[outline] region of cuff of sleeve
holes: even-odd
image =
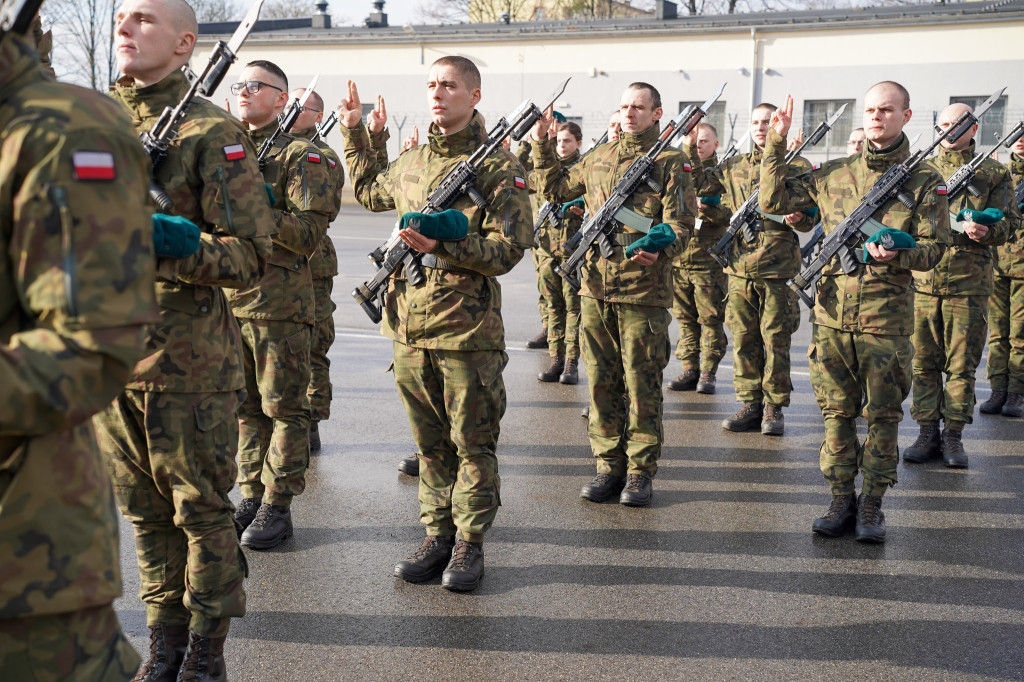
[[[531,144],[534,163],[535,167],[539,167],[549,165],[554,162],[554,141],[549,137],[542,140],[532,140]]]
[[[775,130],[772,127],[768,132],[766,137],[765,150],[766,153],[780,153],[785,156],[787,139],[783,137]]]
[[[365,150],[371,145],[368,131],[364,123],[361,120],[356,126],[350,129],[341,126],[343,134],[346,139],[346,145],[351,149],[359,151]]]
[[[371,144],[376,150],[386,146],[387,141],[390,139],[390,129],[386,127],[378,133],[368,133]]]
[[[194,259],[194,254],[185,259],[177,259],[158,257],[156,264],[156,274],[157,278],[163,281],[174,283],[179,281],[179,274],[183,260]]]

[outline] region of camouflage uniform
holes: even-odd
[[[859,266],[853,274],[844,274],[837,259],[828,265],[819,283],[814,312],[816,322],[808,352],[812,386],[824,417],[826,437],[820,449],[820,466],[835,496],[853,494],[858,467],[864,476],[863,494],[880,497],[897,481],[898,447],[898,424],[903,415],[901,404],[911,389],[913,297],[912,272],[929,270],[939,262],[949,241],[948,203],[943,192],[943,178],[927,167],[918,167],[902,188],[917,204],[913,212],[894,200],[874,216],[879,222],[912,235],[918,244],[914,249],[902,251],[888,263]],[[771,129],[768,136],[761,172],[760,206],[768,213],[783,214],[818,206],[826,235],[836,228],[883,173],[909,156],[909,143],[905,135],[889,149],[873,150],[866,144],[863,153],[825,163],[808,175],[790,179],[783,165],[787,141]],[[868,422],[867,438],[862,447],[856,436],[856,417],[862,413]]]
[[[125,392],[95,420],[102,448],[107,453],[121,512],[134,526],[140,576],[140,597],[146,604],[148,625],[189,625],[192,632],[213,638],[226,634],[231,618],[245,615],[244,560],[238,545],[229,493],[235,482],[238,427],[234,416],[244,384],[239,330],[221,287],[247,287],[258,281],[270,248],[270,213],[254,150],[239,121],[206,100],[196,99],[158,171],[158,181],[173,202],[173,213],[189,219],[203,231],[199,251],[185,259],[159,259],[156,290],[161,316],[148,341],[149,356],[138,364]],[[131,78],[121,78],[113,94],[129,113],[138,132],[150,130],[166,107],[178,104],[190,85],[179,70],[155,84],[137,88]]]
[[[1012,236],[1002,245],[995,249],[994,285],[992,295],[989,300],[989,350],[987,375],[993,391],[1006,391],[1017,394],[1024,394],[1024,225],[1011,226]],[[1024,181],[1024,160],[1012,153],[1009,166],[1013,187]]]
[[[140,659],[122,634],[112,603],[121,593],[117,521],[112,488],[89,420],[119,393],[145,348],[145,326],[158,320],[153,292],[154,266],[150,212],[146,205],[149,161],[118,107],[90,90],[56,83],[44,76],[30,42],[10,33],[0,38],[0,227],[5,247],[0,263],[0,373],[5,389],[0,428],[0,674],[6,680],[128,680],[134,674]]]
[[[548,306],[545,294],[545,285],[544,281],[546,273],[543,271],[545,258],[537,247],[537,240],[535,235],[532,254],[533,265],[537,277],[538,299],[538,310],[542,324],[542,329],[549,330]],[[527,180],[532,195],[537,189],[531,176],[533,168],[530,144],[525,140],[520,143],[516,156],[523,168],[528,174]],[[552,270],[547,274],[558,278],[557,274]],[[547,264],[553,268],[553,264]]]
[[[980,361],[986,338],[988,299],[993,292],[993,247],[1004,243],[1014,224],[1019,224],[1020,216],[1013,201],[1013,190],[1007,169],[994,160],[986,159],[971,182],[982,193],[978,199],[965,190],[950,205],[951,218],[965,208],[980,210],[997,207],[1007,217],[990,227],[986,236],[977,241],[962,233],[951,232],[951,244],[936,267],[930,271],[914,273],[915,309],[912,418],[920,424],[937,425],[941,419],[955,432],[972,422],[975,403],[975,371]],[[927,164],[943,177],[948,178],[975,155],[975,144],[973,140],[966,150],[956,151],[943,148]],[[943,387],[943,372],[947,378]]]
[[[626,207],[659,223],[667,223],[676,233],[677,239],[660,253],[656,263],[644,267],[624,257],[623,249],[644,235],[625,226],[615,234],[616,252],[611,260],[602,259],[597,248],[591,250],[583,268],[581,293],[583,297],[580,337],[590,393],[589,437],[598,472],[618,477],[634,474],[654,478],[663,440],[662,409],[662,375],[670,354],[668,307],[672,304],[672,261],[684,248],[697,212],[689,161],[683,153],[669,147],[657,159],[651,177],[664,188],[657,194],[645,183],[626,201]],[[602,207],[623,172],[658,141],[658,124],[640,134],[621,133],[619,140],[597,147],[565,173],[557,162],[552,139],[534,143],[534,163],[543,178],[542,192],[566,202],[582,195],[589,212]],[[628,415],[622,396],[629,395]]]
[[[723,204],[710,204],[699,208],[699,222],[692,237],[682,252],[673,262],[673,313],[679,327],[679,337],[674,356],[681,361],[683,371],[695,369],[715,375],[727,345],[724,327],[727,293],[727,277],[719,263],[708,253],[708,249],[718,241],[728,227],[731,211]],[[715,155],[700,164],[706,172],[718,165],[718,159]],[[695,146],[688,150],[692,158],[698,158]]]
[[[486,160],[474,186],[489,203],[480,209],[465,194],[452,205],[469,219],[469,236],[459,241],[440,241],[430,255],[437,259],[434,266],[424,268],[427,281],[418,287],[410,286],[402,268],[389,280],[381,334],[393,340],[395,380],[420,454],[419,491],[420,519],[429,535],[452,536],[457,530],[467,542],[481,542],[500,505],[500,483],[495,452],[506,401],[502,371],[507,362],[501,313],[501,290],[496,278],[510,271],[522,258],[531,241],[532,216],[522,168],[511,154],[500,150]],[[476,112],[467,128],[446,136],[431,125],[428,143],[405,152],[387,168],[380,161],[380,135],[370,136],[362,123],[347,132],[345,155],[357,200],[371,211],[397,210],[399,215],[421,209],[432,188],[458,163],[464,160],[488,138],[482,117]]]
[[[334,277],[338,274],[338,260],[336,250],[330,235],[326,233],[309,261],[313,286],[315,318],[310,354],[311,377],[307,393],[310,409],[310,417],[313,422],[325,421],[330,418],[330,407],[333,394],[330,372],[329,350],[335,339],[335,328],[333,314],[336,307],[332,299]],[[322,153],[335,184],[334,191],[335,202],[330,215],[330,222],[335,221],[341,209],[341,192],[344,185],[344,171],[339,155],[321,139],[316,144]],[[295,136],[310,140],[316,133],[315,129],[294,131]]]
[[[733,240],[728,255],[729,284],[726,323],[733,337],[734,385],[738,402],[759,404],[763,402],[780,407],[789,406],[792,389],[790,355],[791,339],[800,322],[799,299],[785,282],[799,273],[801,264],[798,238],[794,230],[806,232],[813,228],[814,222],[805,216],[794,226],[766,218],[758,222],[755,240],[749,244],[740,232]],[[702,196],[721,195],[723,204],[734,213],[758,187],[762,150],[756,146],[752,152],[735,156],[725,162],[720,170],[709,169],[704,174],[704,183],[698,190]],[[788,173],[795,176],[808,171],[811,165],[799,157],[789,166]],[[696,146],[691,146],[692,153],[696,153]]]
[[[309,142],[283,133],[268,154],[262,176],[275,197],[272,209],[273,246],[263,276],[254,287],[229,293],[230,302],[242,334],[246,399],[239,409],[238,483],[243,497],[276,506],[289,506],[294,496],[303,493],[309,453],[310,408],[307,396],[310,380],[310,347],[315,318],[313,288],[309,260],[323,240],[337,201],[336,182],[321,151]],[[249,134],[257,148],[278,128],[277,119]]]

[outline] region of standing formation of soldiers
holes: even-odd
[[[319,449],[318,422],[330,418],[329,348],[334,337],[331,291],[338,260],[326,228],[339,214],[343,161],[321,138],[324,103],[314,92],[290,91],[286,74],[271,61],[251,61],[232,88],[241,121],[197,98],[156,170],[137,139],[183,98],[198,26],[185,0],[125,0],[115,18],[119,79],[109,99],[52,81],[35,50],[45,36],[6,31],[0,37],[0,222],[8,256],[0,261],[0,365],[9,397],[0,440],[0,543],[5,557],[0,585],[0,667],[6,679],[224,680],[224,645],[231,619],[245,615],[245,548],[271,549],[292,535],[291,501],[303,492],[310,453]],[[565,245],[605,202],[619,178],[660,139],[663,107],[656,87],[639,81],[624,90],[606,142],[581,156],[582,131],[546,112],[538,117],[521,160],[500,148],[484,160],[468,192],[440,211],[423,210],[430,191],[489,138],[481,114],[481,74],[470,59],[450,55],[431,64],[426,84],[431,123],[424,146],[415,135],[389,163],[386,107],[382,96],[365,120],[355,83],[337,110],[345,138],[344,157],[356,198],[366,209],[399,213],[397,235],[422,269],[423,281],[399,267],[383,295],[382,333],[393,341],[393,374],[418,449],[419,515],[427,537],[393,572],[410,583],[437,577],[447,590],[473,591],[484,577],[484,540],[501,504],[496,441],[507,402],[502,374],[507,362],[498,278],[536,249],[551,364],[538,379],[574,384],[583,361],[590,394],[588,434],[597,474],[580,492],[589,501],[648,506],[663,444],[663,373],[670,359],[670,307],[678,320],[681,373],[668,388],[712,393],[731,328],[738,411],[722,428],[781,436],[791,390],[788,352],[801,314],[787,282],[801,268],[797,231],[835,230],[882,174],[909,156],[910,95],[898,82],[882,81],[865,94],[864,128],[850,134],[849,156],[816,166],[785,157],[794,104],[760,104],[751,112],[753,151],[719,162],[717,130],[704,122],[655,159],[650,178],[625,203],[644,226],[617,222],[610,254],[591,250],[578,293],[559,276]],[[819,461],[833,500],[812,531],[884,543],[883,495],[896,482],[901,404],[913,389],[912,415],[921,432],[904,461],[969,465],[960,437],[974,410],[974,377],[989,326],[991,396],[980,410],[1024,417],[1024,259],[1015,186],[1024,180],[1024,139],[1014,146],[1010,169],[986,159],[972,182],[977,191],[947,199],[946,179],[975,155],[974,128],[913,173],[903,186],[912,206],[890,201],[875,217],[901,239],[868,239],[853,268],[830,262],[817,286],[809,353],[812,386],[825,421]],[[142,666],[121,632],[111,604],[121,591],[114,501],[133,526],[151,649]],[[731,243],[724,270],[706,251],[755,189],[762,218]],[[561,219],[534,227],[529,185]],[[306,98],[295,128],[281,133],[278,117],[293,98]],[[940,114],[939,126],[950,129],[968,108],[953,104]],[[146,194],[155,187],[168,199],[158,211]],[[237,481],[243,497],[236,510],[227,495]],[[867,440],[856,437],[859,415],[867,419]]]

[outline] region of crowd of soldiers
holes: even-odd
[[[559,275],[565,244],[606,200],[621,175],[659,139],[663,109],[658,89],[642,81],[626,87],[604,143],[581,155],[582,130],[548,110],[538,117],[518,157],[501,149],[485,159],[473,185],[482,202],[463,194],[444,212],[421,211],[430,190],[486,140],[480,71],[465,57],[441,57],[429,69],[426,87],[432,122],[425,145],[414,135],[390,161],[384,98],[365,117],[354,82],[336,110],[344,135],[344,162],[318,135],[325,107],[317,93],[289,89],[287,74],[269,60],[249,61],[232,87],[239,116],[197,98],[162,162],[155,168],[138,140],[190,87],[181,68],[190,61],[198,32],[194,12],[184,0],[125,0],[116,15],[115,53],[120,77],[108,98],[52,80],[41,30],[0,36],[0,220],[9,256],[0,261],[1,370],[9,388],[0,456],[0,670],[4,679],[224,680],[224,643],[232,619],[245,615],[246,548],[270,549],[292,536],[291,502],[303,492],[309,455],[320,448],[318,422],[330,418],[331,386],[327,352],[334,338],[332,288],[338,261],[326,228],[339,214],[345,164],[357,201],[369,211],[397,211],[396,238],[420,256],[425,282],[397,270],[384,295],[382,333],[393,341],[393,374],[419,452],[402,470],[419,475],[419,515],[427,536],[394,574],[414,584],[440,576],[449,591],[473,591],[484,576],[483,542],[501,504],[496,442],[507,403],[502,373],[507,363],[498,279],[533,249],[545,331],[530,346],[548,348],[552,362],[538,380],[576,384],[581,362],[589,382],[588,434],[597,472],[580,497],[638,507],[650,505],[663,442],[663,374],[670,360],[670,307],[678,320],[680,373],[667,388],[713,394],[730,327],[738,411],[722,428],[782,437],[791,393],[790,342],[802,315],[788,282],[801,269],[799,232],[836,229],[880,175],[909,156],[910,95],[899,83],[883,80],[864,95],[864,127],[850,136],[849,156],[818,165],[785,157],[794,103],[757,105],[751,114],[752,151],[719,162],[717,130],[703,122],[656,159],[649,182],[629,196],[628,208],[652,224],[646,231],[619,224],[611,257],[592,252],[578,292]],[[852,272],[831,263],[817,287],[809,352],[811,382],[826,425],[819,460],[833,499],[813,532],[884,543],[883,495],[896,481],[901,403],[911,393],[920,435],[903,460],[968,466],[960,435],[974,413],[974,375],[989,328],[991,394],[981,411],[1024,417],[1024,230],[1013,187],[1024,180],[1024,140],[1015,143],[1009,169],[990,159],[982,164],[970,192],[948,200],[945,179],[975,155],[974,128],[913,173],[904,186],[913,207],[893,201],[874,217],[907,240],[868,239]],[[151,650],[143,664],[121,632],[112,603],[121,591],[115,504],[133,526]],[[761,214],[751,237],[733,239],[724,268],[708,255],[735,211],[758,188]],[[278,117],[292,98],[305,97],[296,127],[281,134]],[[534,226],[531,191],[562,218]],[[948,130],[968,108],[951,104],[937,121]],[[158,210],[149,197],[155,185],[171,200]],[[868,420],[867,440],[856,438],[859,415]],[[236,507],[227,497],[237,482],[242,498]]]

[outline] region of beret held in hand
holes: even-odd
[[[626,247],[625,254],[627,258],[632,257],[639,250],[651,253],[659,252],[675,241],[677,235],[665,222],[651,227],[649,232],[645,236]]]
[[[154,249],[157,256],[178,259],[187,257],[199,250],[200,242],[200,230],[194,223],[183,217],[157,213],[152,216],[153,224],[153,231]]]
[[[994,208],[989,208],[982,211],[966,208],[958,213],[956,217],[957,222],[971,221],[977,224],[989,226],[997,223],[1004,218],[1004,214],[1001,210]]]
[[[469,224],[468,218],[461,212],[454,209],[449,209],[435,214],[427,214],[416,212],[409,212],[402,215],[400,222],[400,229],[412,228],[427,238],[439,240],[461,240],[467,236]]]
[[[864,261],[867,263],[874,263],[875,261],[868,252],[867,244],[874,243],[890,251],[895,250],[907,250],[916,247],[916,242],[912,236],[902,231],[887,227],[880,230],[866,240],[863,249]]]

